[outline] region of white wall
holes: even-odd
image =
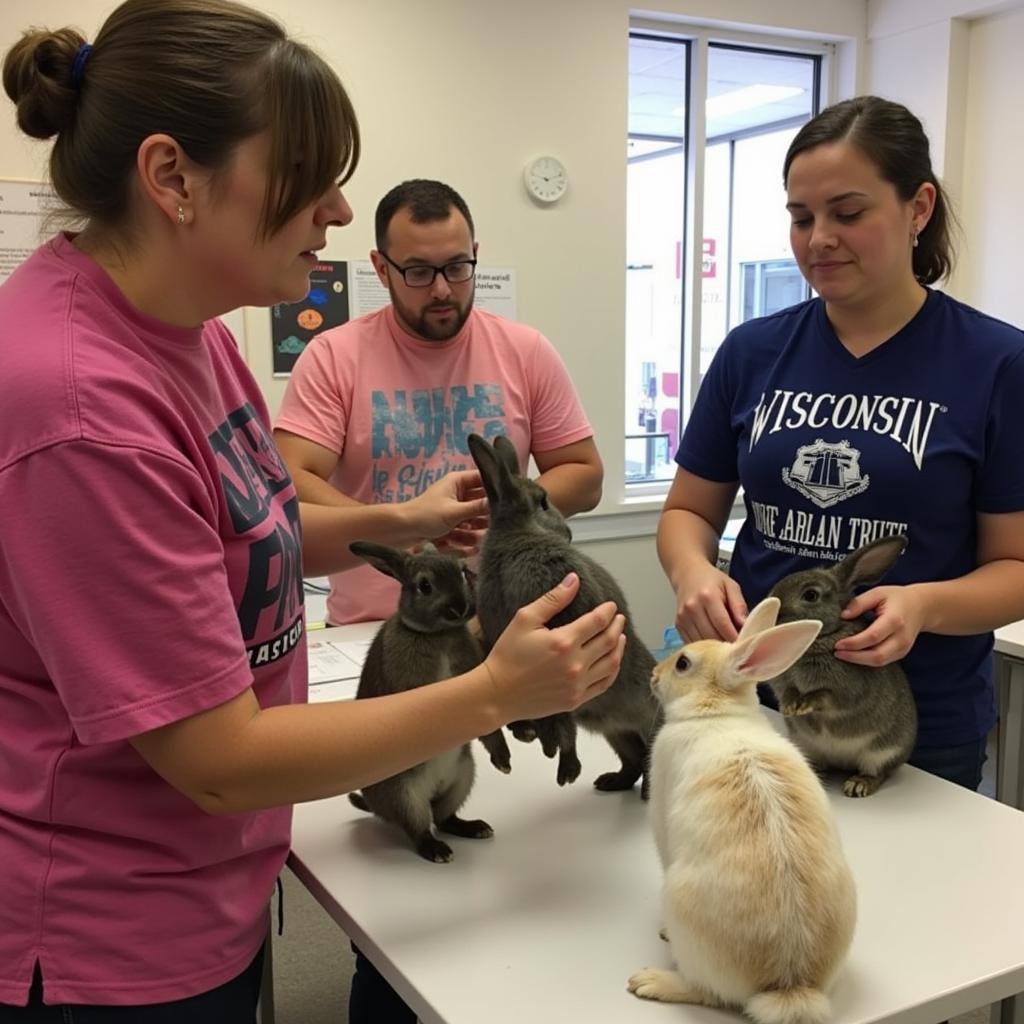
[[[1024,214],[1017,199],[1024,148],[1024,125],[1015,110],[1022,96],[1019,62],[1024,42],[1024,2],[1020,0],[868,0],[868,44],[863,89],[904,103],[920,116],[930,137],[934,167],[951,194],[962,228],[958,266],[947,286],[951,294],[991,314],[1024,327],[1024,295],[1018,283],[1018,240],[1024,231]]]
[[[970,302],[986,312],[1024,328],[1024,290],[1021,285],[1022,270],[1021,241],[1024,236],[1024,206],[1021,201],[1024,172],[1024,125],[1018,105],[1024,97],[1020,62],[1024,47],[1024,7],[1016,10],[987,17],[971,24],[966,99],[966,127],[964,145],[964,176],[967,187],[962,198],[961,211],[965,237],[959,283]]]

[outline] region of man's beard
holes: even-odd
[[[475,287],[471,292],[463,307],[453,298],[442,302],[434,302],[425,307],[418,315],[414,314],[396,295],[389,281],[388,288],[392,303],[400,319],[408,330],[426,340],[441,342],[449,340],[457,335],[464,325],[473,307]],[[449,309],[454,311],[454,317],[445,324],[429,318],[430,310]]]

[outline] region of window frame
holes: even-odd
[[[683,145],[686,164],[686,180],[683,208],[682,282],[680,340],[680,425],[684,426],[695,401],[700,382],[701,297],[704,224],[703,212],[705,175],[707,74],[711,46],[814,58],[819,66],[814,85],[814,109],[824,109],[836,93],[837,48],[835,43],[812,38],[802,38],[772,31],[744,32],[693,23],[667,22],[635,17],[629,20],[628,39],[635,36],[687,43],[687,121]],[[624,505],[628,506],[665,498],[672,481],[629,482],[624,478],[621,483]],[[742,514],[742,494],[738,494],[733,514]],[[714,141],[720,143],[727,137],[717,136]]]

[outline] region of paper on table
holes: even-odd
[[[335,649],[355,663],[360,671],[364,663],[370,646],[373,640],[346,641],[328,641]]]
[[[360,674],[362,661],[348,656],[339,646],[324,639],[317,638],[308,640],[309,683],[311,686],[343,679],[357,678]]]

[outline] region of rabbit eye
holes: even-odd
[[[819,598],[819,591],[815,588],[806,588],[802,594],[802,600],[808,603],[815,603]]]
[[[416,585],[419,593],[426,596],[432,593],[433,588],[430,581],[426,578],[421,578]]]
[[[680,655],[675,662],[675,671],[681,673],[687,671],[690,667],[691,664],[688,658],[684,655]]]
[[[542,494],[539,499],[539,503],[542,510],[547,511],[549,510],[549,506],[548,499],[546,494]]]

